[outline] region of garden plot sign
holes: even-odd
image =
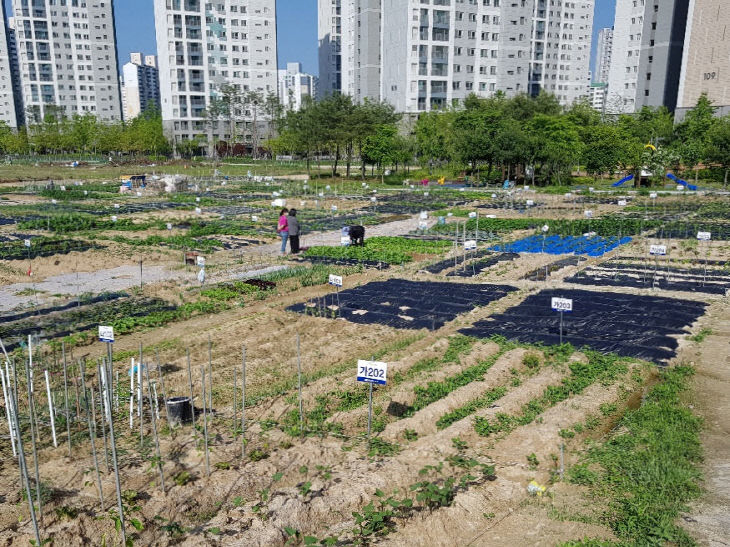
[[[466,240],[464,244],[464,249],[467,251],[472,250],[476,250],[477,246],[477,242],[474,240]]]
[[[661,256],[659,255],[663,256],[667,254],[667,249],[666,245],[651,245],[650,248],[650,255]]]
[[[374,361],[370,361],[358,360],[357,381],[373,384],[385,385],[387,381],[387,363]]]
[[[573,312],[573,300],[564,298],[552,297],[551,302],[551,307],[554,311],[563,312]]]
[[[698,240],[703,241],[710,241],[711,239],[711,232],[698,232],[697,237]]]
[[[328,283],[333,286],[340,287],[344,286],[343,285],[343,280],[342,276],[338,276],[330,274],[329,277],[329,281]]]
[[[113,327],[109,326],[98,326],[98,336],[100,341],[108,343],[114,343],[114,332]]]

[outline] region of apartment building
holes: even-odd
[[[254,91],[264,96],[277,93],[277,51],[276,0],[154,0],[155,18],[160,79],[161,107],[164,128],[167,136],[177,142],[195,139],[208,139],[209,144],[218,138],[231,139],[231,124],[206,123],[206,111],[212,99],[221,98],[223,86],[233,86],[241,95]],[[247,142],[252,140],[252,112],[244,107],[236,110],[236,135],[241,135]]]
[[[318,93],[320,98],[342,90],[342,53],[341,49],[342,31],[342,4],[353,0],[318,0],[318,47],[319,69],[319,80]]]
[[[287,63],[287,68],[278,71],[278,89],[279,99],[285,110],[289,110],[298,111],[306,97],[316,98],[317,78],[311,74],[307,74],[303,72],[301,63]]]
[[[10,75],[13,88],[14,99],[15,105],[16,119],[18,127],[25,125],[25,111],[22,93],[22,86],[18,56],[17,36],[15,26],[15,19],[9,16],[6,29],[7,35],[10,64]]]
[[[502,91],[509,97],[523,92],[535,95],[542,90],[555,94],[563,104],[569,105],[588,94],[589,72],[594,0],[567,2],[555,0],[383,0],[381,97],[402,112],[417,112],[442,108],[457,103],[473,93],[486,97]]]
[[[608,88],[606,83],[595,82],[591,84],[589,92],[589,101],[593,109],[599,112],[603,113],[605,112],[607,93]]]
[[[105,121],[121,120],[121,103],[113,6],[113,0],[12,0],[23,102],[30,121],[42,119],[50,110],[65,116],[92,114]]]
[[[364,99],[379,100],[381,91],[381,31],[382,27],[381,0],[342,0],[341,11],[341,91],[353,97],[356,102],[360,102]]]
[[[6,23],[7,19],[5,12],[5,7],[4,3],[0,2],[0,39],[0,120],[15,130],[20,124],[17,115],[15,98],[15,94],[13,72],[13,56],[17,53],[12,50],[11,42],[13,41],[13,33]]]
[[[613,47],[613,42],[614,32],[613,28],[604,28],[599,31],[596,55],[596,68],[594,82],[597,83],[608,84],[609,76]]]
[[[685,44],[679,90],[678,107],[683,110],[693,108],[703,93],[717,106],[725,107],[730,106],[730,31],[730,4],[725,0],[693,0],[690,4],[686,30]],[[728,109],[724,108],[719,111],[726,115]]]
[[[123,87],[122,91],[124,111],[124,120],[132,120],[148,109],[160,109],[160,89],[158,63],[155,55],[144,55],[140,52],[132,52],[130,56],[130,61],[123,66]]]
[[[606,107],[613,113],[632,113],[646,106],[657,107],[663,105],[673,111],[677,104],[689,0],[616,0],[616,9],[612,61],[609,73],[609,95]]]

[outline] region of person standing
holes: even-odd
[[[292,208],[289,212],[287,220],[288,224],[290,245],[291,253],[295,254],[299,253],[300,249],[300,243],[299,239],[300,233],[300,227],[298,219],[296,218],[297,210]]]
[[[285,208],[281,210],[277,230],[282,240],[281,247],[281,255],[286,255],[286,250],[287,242],[289,235],[288,216],[287,218],[288,209]]]

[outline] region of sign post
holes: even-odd
[[[650,245],[650,255],[653,255],[655,258],[655,277],[658,270],[658,256],[667,256],[667,245]]]
[[[697,237],[698,241],[704,241],[711,242],[711,232],[698,232]],[[708,242],[708,247],[705,258],[705,263],[703,279],[703,287],[706,283],[707,267],[708,262],[709,246]]]
[[[387,363],[374,361],[359,360],[357,366],[357,381],[369,384],[368,422],[367,440],[369,446],[372,426],[372,406],[373,384],[386,385],[387,381]]]
[[[339,311],[340,302],[339,299],[339,288],[343,286],[343,280],[342,276],[337,276],[330,273],[328,284],[336,287],[337,302],[338,310]]]
[[[551,298],[551,307],[554,311],[558,311],[560,314],[560,343],[562,346],[563,340],[563,316],[565,312],[573,312],[573,299],[568,299],[556,297]]]

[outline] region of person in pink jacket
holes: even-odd
[[[286,250],[287,242],[289,235],[289,229],[287,215],[288,211],[287,207],[281,210],[279,219],[278,223],[277,232],[280,234],[282,242],[281,247],[281,254],[284,255],[286,254]]]

